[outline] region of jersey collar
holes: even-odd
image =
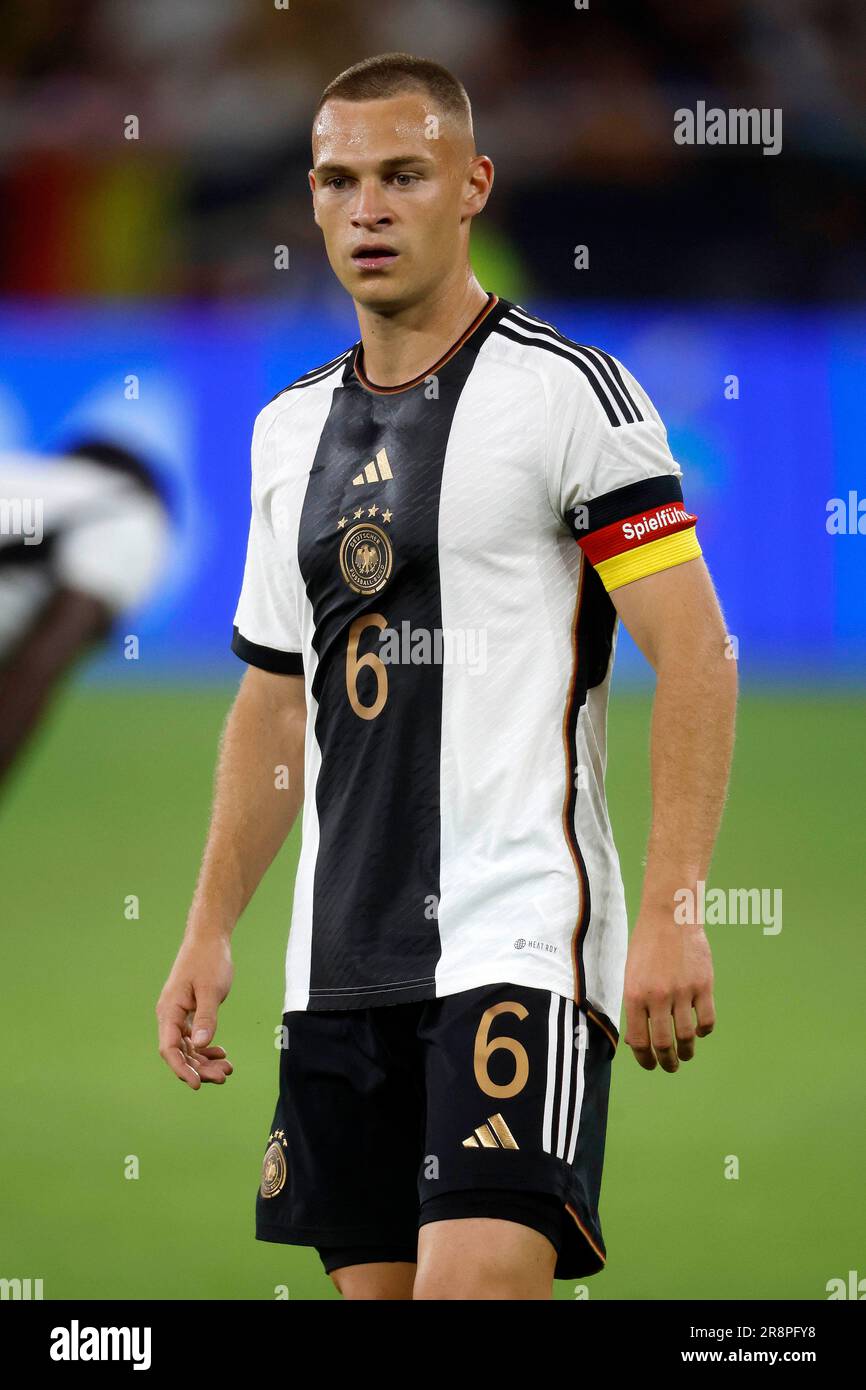
[[[487,302],[457,340],[451,346],[434,364],[409,381],[392,386],[378,386],[369,380],[363,368],[363,342],[357,343],[351,358],[350,372],[365,389],[376,394],[388,395],[402,392],[413,388],[441,370],[459,351],[470,338],[474,336],[496,308],[504,312],[509,305],[494,293],[489,291]]]

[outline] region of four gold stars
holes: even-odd
[[[382,523],[390,523],[393,513],[389,507],[380,513]],[[377,504],[373,504],[367,510],[367,517],[374,517],[381,512]],[[352,515],[355,520],[359,520],[363,517],[364,511],[364,507],[359,507],[353,511]],[[337,522],[337,529],[344,529],[348,523],[348,519],[344,514]]]

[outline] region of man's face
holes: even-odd
[[[388,311],[420,299],[452,269],[467,233],[464,218],[484,205],[469,181],[474,151],[469,137],[430,110],[430,100],[422,93],[410,92],[389,98],[359,102],[331,99],[317,116],[313,136],[313,168],[309,173],[315,220],[323,232],[329,263],[346,291],[363,306]]]

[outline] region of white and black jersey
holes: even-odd
[[[252,521],[232,644],[239,657],[270,672],[304,675],[308,711],[302,837],[287,958],[285,1010],[350,1008],[432,998],[503,980],[554,991],[617,1026],[628,937],[623,886],[604,796],[606,706],[617,623],[609,590],[701,554],[664,427],[647,394],[621,363],[598,348],[581,346],[511,302],[493,296],[451,350],[422,375],[398,387],[377,387],[365,374],[361,342],[287,387],[256,417],[252,445]]]

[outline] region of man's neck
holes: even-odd
[[[430,297],[393,314],[383,315],[356,303],[363,350],[363,369],[367,378],[378,386],[395,386],[414,379],[436,363],[470,325],[488,301],[488,296],[468,267],[465,277]]]

